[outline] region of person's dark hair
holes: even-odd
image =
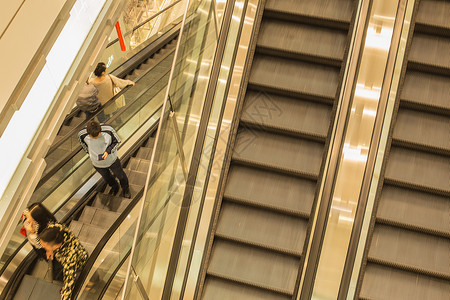
[[[86,129],[87,129],[87,133],[93,137],[97,137],[101,131],[101,126],[99,122],[95,120],[92,120],[88,122]]]
[[[54,245],[61,244],[64,242],[64,233],[57,227],[52,227],[48,228],[47,226],[39,235],[40,240],[50,244],[50,245]]]
[[[34,203],[28,207],[28,211],[29,211],[31,216],[39,225],[38,229],[38,233],[39,233],[47,227],[49,223],[54,222],[56,222],[56,218],[54,216],[45,206],[40,203]]]
[[[102,75],[102,73],[106,71],[106,64],[102,62],[99,62],[96,67],[94,71],[94,74],[98,77]]]

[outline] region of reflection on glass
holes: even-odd
[[[398,1],[376,0],[372,5],[365,43],[360,66],[347,129],[344,138],[344,143],[337,173],[327,225],[313,290],[313,299],[333,299],[337,298],[355,216],[372,136],[377,109],[384,77],[397,9]]]
[[[195,6],[196,1],[192,1],[187,14],[191,20],[185,26],[181,35],[180,46],[176,60],[178,62],[174,70],[174,77],[170,84],[169,96],[171,103],[163,113],[159,129],[157,142],[146,196],[131,266],[139,277],[147,295],[152,299],[160,299],[163,291],[172,245],[182,201],[186,185],[186,180],[183,170],[183,164],[188,166],[192,157],[193,147],[198,130],[198,124],[208,83],[217,41],[215,34],[215,27],[212,18],[211,2],[202,1],[199,7]],[[129,280],[126,293],[127,298],[140,297],[133,280]],[[181,148],[177,147],[175,134],[179,135],[181,143]],[[180,151],[183,151],[186,161],[181,160]],[[168,114],[172,106],[174,113]]]

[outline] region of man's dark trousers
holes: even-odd
[[[119,158],[117,158],[112,165],[106,168],[102,168],[94,167],[100,174],[107,183],[107,184],[111,186],[113,190],[118,190],[117,181],[116,183],[115,176],[119,179],[121,187],[125,191],[129,189],[129,184],[128,179],[121,165]],[[113,174],[110,174],[112,170]]]

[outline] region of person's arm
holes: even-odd
[[[89,153],[88,145],[86,144],[84,140],[85,138],[88,134],[86,129],[82,129],[78,134],[78,138],[81,145],[85,152]]]
[[[118,146],[121,141],[119,136],[118,136],[116,132],[111,126],[107,125],[103,125],[102,128],[102,132],[104,132],[110,135],[111,137],[111,144],[106,148],[105,152],[106,152],[109,154],[111,154],[111,152],[117,150]]]
[[[122,79],[115,76],[111,74],[108,75],[111,76],[111,77],[115,85],[121,89],[122,89],[129,85],[133,85],[134,87],[135,83],[133,81],[129,80]]]

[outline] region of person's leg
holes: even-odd
[[[119,159],[117,158],[115,162],[109,167],[116,177],[119,179],[123,192],[122,191],[123,196],[128,198],[131,197],[129,187],[129,182],[127,176],[122,167]]]
[[[102,168],[94,167],[100,174],[109,186],[111,186],[111,192],[112,194],[116,194],[118,192],[119,188],[119,187],[114,177],[108,168]]]

